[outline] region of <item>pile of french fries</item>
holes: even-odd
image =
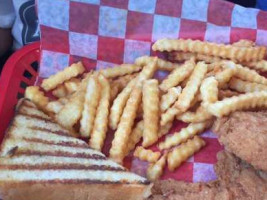
[[[175,40],[164,39],[156,42],[151,49],[155,51],[167,52],[168,61],[154,57],[145,56],[137,58],[134,64],[124,64],[111,68],[95,71],[86,72],[81,61],[42,81],[41,87],[35,86],[27,87],[25,97],[31,100],[52,117],[62,126],[70,130],[74,135],[89,139],[89,144],[93,149],[102,150],[108,129],[115,130],[114,137],[109,153],[109,157],[120,164],[130,152],[134,151],[134,156],[150,163],[146,176],[151,180],[155,180],[160,177],[167,162],[169,170],[173,171],[191,156],[205,146],[205,142],[197,135],[212,125],[215,118],[225,116],[237,110],[243,110],[267,107],[267,79],[258,72],[267,71],[267,61],[263,60],[266,53],[266,47],[256,46],[252,41],[242,40],[231,45],[227,45],[183,39]],[[175,119],[188,123],[188,126],[165,138],[158,146],[161,152],[155,152],[145,149],[158,142],[160,138],[168,133]],[[153,78],[157,70],[169,71],[168,77],[161,81]],[[44,92],[50,92],[54,95],[55,100],[49,99]],[[141,146],[135,147],[142,140]]]

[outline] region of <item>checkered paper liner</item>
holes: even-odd
[[[153,42],[162,38],[188,38],[204,40],[221,43],[232,43],[241,39],[249,39],[254,41],[259,45],[267,45],[267,12],[256,9],[246,8],[221,0],[106,0],[38,0],[38,12],[41,34],[41,58],[40,77],[45,78],[68,66],[72,63],[82,60],[87,69],[99,69],[109,67],[123,63],[133,63],[136,57],[147,55],[156,55],[151,49]],[[216,176],[213,169],[213,165],[216,161],[216,153],[222,149],[215,135],[207,130],[202,136],[208,145],[192,157],[174,172],[169,172],[166,168],[162,179],[173,178],[177,180],[183,180],[196,182],[214,180]],[[125,164],[130,170],[145,176],[147,163],[134,159],[130,156],[125,159]],[[170,133],[179,130],[186,125],[176,121]],[[106,146],[110,145],[113,134],[109,133]],[[157,149],[156,145],[152,149]]]

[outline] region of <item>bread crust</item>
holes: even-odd
[[[7,200],[141,200],[151,195],[147,192],[150,191],[151,186],[149,185],[119,184],[57,184],[35,183],[37,184],[25,183],[0,183],[0,198]]]

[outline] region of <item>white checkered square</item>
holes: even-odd
[[[156,0],[129,0],[128,9],[132,11],[135,11],[140,12],[153,14],[155,11],[156,4]]]
[[[70,1],[76,2],[80,2],[84,3],[93,4],[99,5],[100,4],[100,0],[72,0]]]
[[[202,137],[213,138],[217,138],[217,136],[210,130],[206,130],[205,132],[201,134]]]
[[[154,20],[152,37],[152,41],[154,42],[159,39],[164,38],[178,38],[178,34],[180,29],[180,19],[178,18],[166,16],[160,15],[154,15]]]
[[[127,11],[123,9],[114,8],[105,6],[101,6],[100,9],[99,28],[99,35],[104,36],[114,37],[119,38],[124,38],[125,36],[126,31]]]
[[[230,41],[230,27],[226,26],[218,26],[213,24],[207,23],[207,27],[205,35],[205,40],[212,42],[223,43],[229,43]]]
[[[72,55],[81,56],[79,57],[84,57],[92,59],[96,59],[97,57],[97,42],[98,38],[96,35],[84,34],[72,32],[69,32],[69,36],[70,54]]]
[[[212,164],[198,163],[194,163],[193,172],[194,170],[193,177],[193,182],[207,182],[213,180],[215,180],[217,177]]]
[[[267,31],[263,30],[257,30],[257,33],[256,42],[258,45],[262,45],[267,46]]]
[[[199,21],[203,21],[206,22],[207,20],[207,16],[209,0],[200,0],[202,1],[196,0],[183,0],[182,10],[182,14],[181,17],[185,19],[195,20]]]
[[[135,59],[138,57],[145,55],[150,55],[150,50],[151,46],[150,42],[139,41],[133,40],[125,40],[124,57],[124,63],[134,63]]]
[[[108,62],[104,62],[104,61],[97,60],[96,69],[97,70],[105,69],[108,68],[112,67],[117,66],[117,64]]]
[[[57,28],[63,30],[68,30],[69,28],[69,1],[55,0],[48,0],[44,1],[38,1],[38,10],[39,22],[40,24],[55,28]]]
[[[41,55],[41,61],[40,65],[41,65],[39,73],[39,76],[43,78],[46,78],[62,70],[69,65],[69,55],[67,54],[56,52],[49,51],[45,50],[42,50]]]
[[[231,22],[232,27],[246,28],[250,28],[255,29],[257,28],[257,15],[259,11],[258,9],[246,8],[243,7],[238,5],[235,5],[232,14],[232,24]]]

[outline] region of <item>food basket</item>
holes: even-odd
[[[0,143],[4,137],[4,133],[10,121],[14,114],[16,104],[18,100],[24,96],[25,88],[30,85],[33,85],[37,79],[40,56],[40,42],[35,42],[24,47],[17,51],[9,58],[4,66],[0,79]]]

